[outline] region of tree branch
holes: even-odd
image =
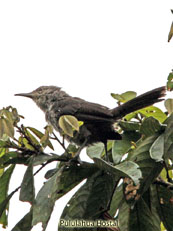
[[[169,182],[165,182],[165,181],[161,179],[158,179],[154,181],[153,184],[160,185],[161,185],[171,190],[173,190],[173,184]]]

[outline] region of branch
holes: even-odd
[[[154,181],[153,184],[160,185],[161,185],[171,190],[173,190],[173,184],[168,182],[165,182],[165,181],[161,179],[158,179]]]
[[[57,158],[59,157],[55,157],[54,159],[51,159],[42,164],[41,167],[32,175],[34,176],[40,172],[46,165],[54,161],[57,161],[68,162],[70,159],[66,157],[65,158],[61,157]]]
[[[68,150],[66,148],[64,144],[64,136],[63,138],[63,142],[61,142],[54,132],[52,133],[54,137],[49,137],[54,140],[55,140],[60,144],[67,154],[68,154]]]
[[[22,127],[20,127],[16,125],[14,126],[18,129],[18,133],[19,131],[24,137],[25,138],[26,138],[29,144],[30,144],[39,154],[40,150],[37,145],[33,144],[33,143],[29,136],[27,135],[26,134],[25,130],[23,129],[25,129],[23,125],[20,126]]]

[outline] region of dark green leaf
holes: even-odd
[[[2,214],[0,218],[0,224],[3,224],[3,227],[6,227],[7,223],[7,219],[8,215],[6,212],[7,209],[8,211],[8,203],[4,209],[4,203],[3,203],[6,199],[7,198],[10,179],[13,172],[15,166],[13,165],[9,167],[3,174],[0,178],[0,204],[2,207],[0,209],[2,213],[2,209],[5,211]],[[6,202],[8,202],[8,199],[10,199],[9,197]]]
[[[57,159],[61,159],[61,156],[54,154],[49,155],[47,154],[39,154],[41,155],[34,156],[33,161],[33,166],[35,166],[43,164],[45,162],[49,161],[51,162],[55,160],[56,161]]]
[[[122,134],[122,140],[117,140],[113,141],[112,150],[112,154],[113,162],[116,164],[118,164],[121,160],[124,154],[126,154],[128,152],[132,145],[132,142],[136,142],[139,138],[138,133],[130,131],[127,132],[127,131]]]
[[[144,134],[146,136],[151,136],[155,134],[159,131],[161,130],[161,125],[158,120],[157,120],[152,117],[147,117],[149,118],[145,118],[140,128],[140,133]]]
[[[47,179],[51,178],[58,170],[58,168],[53,168],[55,169],[48,170],[45,175],[44,177]]]
[[[163,134],[159,136],[154,142],[151,147],[149,151],[150,151],[150,154],[151,158],[157,161],[163,161],[163,158],[162,158],[164,154],[164,134]]]
[[[6,167],[7,165],[7,163],[10,159],[10,161],[13,160],[13,159],[18,157],[18,153],[16,152],[7,152],[6,154],[5,152],[3,156],[2,154],[2,157],[0,159],[0,167]],[[6,151],[6,149],[4,150]],[[0,155],[1,156],[1,153]]]
[[[150,198],[147,200],[149,201],[148,205],[151,211],[153,219],[153,223],[155,227],[155,230],[160,230],[160,226],[161,220],[158,213],[157,208],[158,195],[157,194],[156,185],[153,185],[153,183],[150,187],[149,194]]]
[[[38,193],[34,204],[33,207],[33,217],[32,224],[33,226],[40,222],[42,222],[42,225],[44,231],[46,228],[52,212],[53,210],[54,205],[55,201],[55,188],[58,183],[59,177],[61,176],[63,169],[62,167],[55,175],[46,182]]]
[[[94,164],[85,163],[80,165],[63,166],[46,182],[37,195],[35,203],[33,207],[33,225],[37,224],[38,222],[42,222],[44,229],[46,228],[48,222],[54,206],[55,201],[64,195],[84,179],[88,177],[98,170],[97,169],[94,165]]]
[[[6,147],[6,141],[2,140],[0,140],[0,147],[2,148]]]
[[[122,177],[127,177],[131,178],[134,182],[136,184],[140,183],[139,182],[139,179],[142,177],[141,172],[139,169],[139,167],[136,163],[129,161],[125,161],[115,166],[113,166],[109,164],[105,161],[101,159],[95,158],[93,159],[97,166],[101,169],[106,171],[110,173],[114,176],[116,180],[120,180],[118,179]]]
[[[25,201],[30,203],[32,204],[34,200],[35,194],[34,182],[33,171],[33,160],[31,159],[26,171],[21,185],[21,189],[19,198],[21,201]]]
[[[128,203],[124,200],[123,200],[120,207],[119,206],[119,211],[118,218],[120,231],[130,231],[129,226],[130,209],[130,207]]]
[[[157,190],[157,197],[158,199],[157,204],[157,208],[161,219],[167,231],[172,231],[173,223],[173,194],[171,190],[170,189],[160,185],[158,185],[156,186]]]
[[[120,163],[121,160],[124,154],[127,153],[127,152],[130,148],[131,146],[131,142],[128,140],[115,140],[113,144],[112,151],[112,156],[114,164],[116,164]]]
[[[173,114],[171,114],[165,122],[167,125],[167,126],[164,133],[164,158],[166,159],[168,158],[173,159]]]
[[[149,151],[153,143],[158,137],[158,135],[153,135],[155,136],[151,136],[144,139],[139,140],[136,144],[137,146],[135,149],[130,151],[127,159],[131,161],[135,161],[139,166],[141,171],[142,171],[142,178],[140,182],[140,188],[139,190],[140,194],[143,194],[149,187],[153,181],[159,174],[161,171],[163,167],[163,165],[159,162],[154,161],[151,157]]]
[[[11,231],[31,231],[32,227],[32,210],[24,216],[15,226]]]
[[[121,121],[118,123],[121,128],[126,131],[139,131],[140,127],[140,123],[136,122],[128,121]]]
[[[153,219],[153,215],[150,210],[145,201],[141,198],[135,205],[134,209],[131,209],[130,211],[129,226],[129,230],[138,231],[155,231],[157,230],[154,224]]]
[[[118,186],[114,192],[111,203],[109,213],[112,217],[114,217],[117,211],[117,210],[122,204],[125,201],[123,189],[123,185],[122,183],[119,187]]]
[[[61,219],[69,220],[70,219],[77,219],[94,220],[98,219],[103,212],[107,209],[109,202],[111,196],[113,191],[114,185],[115,183],[113,178],[109,175],[100,171],[96,172],[93,176],[89,177],[87,181],[74,195],[67,204],[65,208],[61,217]],[[65,229],[61,226],[58,230],[69,230],[69,228]],[[77,230],[75,229],[70,229],[72,230]]]
[[[8,195],[5,199],[6,200],[3,200],[0,204],[0,217],[1,217],[3,213],[8,207],[9,200],[10,200],[13,195],[14,195],[15,191],[14,191]]]

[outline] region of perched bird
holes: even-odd
[[[80,98],[70,96],[60,88],[55,86],[42,86],[29,93],[24,93],[16,94],[16,96],[22,96],[31,98],[44,113],[45,113],[46,121],[52,125],[55,130],[61,132],[58,121],[62,115],[72,115],[76,117],[79,121],[83,121],[85,123],[80,127],[79,132],[75,132],[74,136],[72,137],[65,135],[65,138],[69,141],[75,143],[81,147],[81,149],[84,147],[97,142],[103,142],[107,149],[107,140],[121,140],[121,135],[114,130],[113,124],[119,119],[130,113],[143,108],[151,105],[157,102],[162,101],[166,91],[165,87],[160,87],[140,95],[133,99],[115,108],[111,109],[108,108],[99,104],[86,101]]]

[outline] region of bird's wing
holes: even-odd
[[[62,115],[72,115],[76,117],[79,120],[86,122],[92,121],[99,122],[103,122],[107,121],[109,122],[113,119],[113,115],[111,111],[106,107],[99,104],[88,102],[79,98],[72,97],[68,97],[55,103],[53,107],[57,111],[57,115],[58,117]]]

